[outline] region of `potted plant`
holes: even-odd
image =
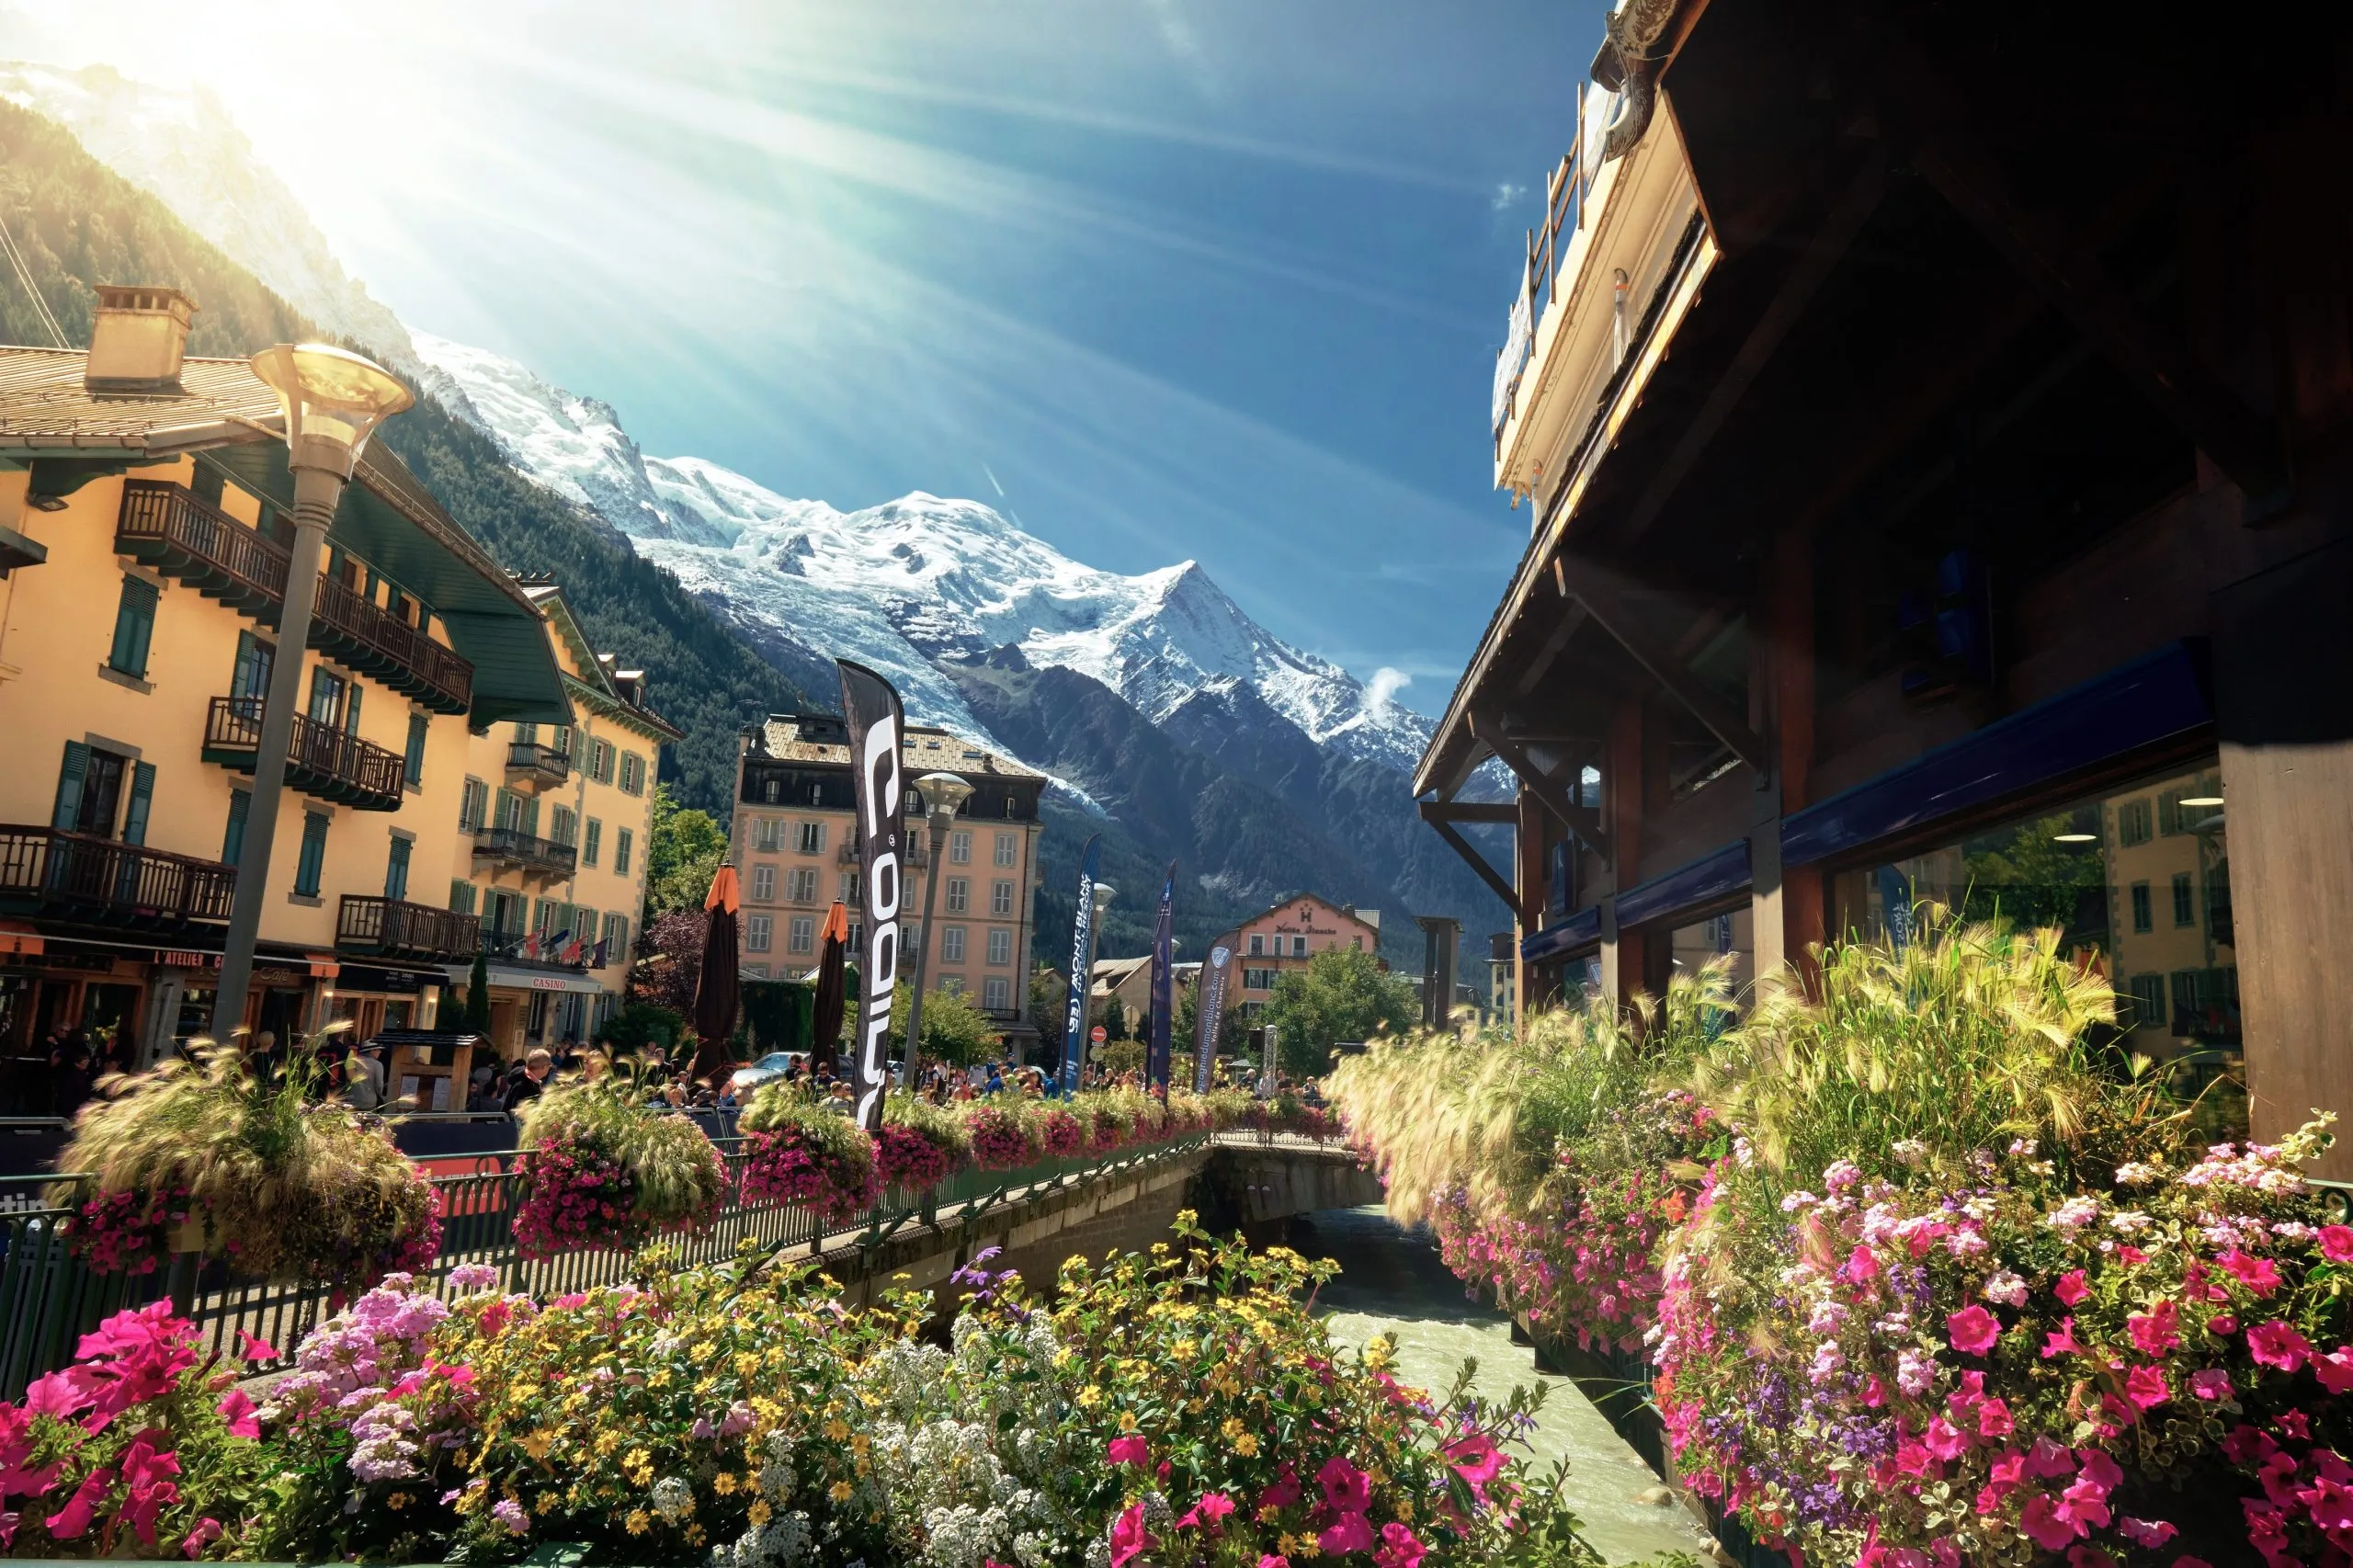
[[[803,1207],[830,1221],[847,1221],[870,1210],[882,1189],[873,1139],[846,1118],[815,1101],[802,1086],[780,1081],[761,1085],[738,1123],[746,1139],[748,1153],[741,1181],[744,1199]]]
[[[890,1096],[885,1102],[883,1128],[876,1140],[875,1161],[882,1184],[909,1194],[927,1191],[972,1159],[972,1147],[963,1119],[951,1109],[902,1094]]]
[[[515,1235],[524,1257],[538,1258],[574,1249],[634,1247],[654,1232],[674,1227],[699,1228],[715,1221],[725,1192],[726,1172],[708,1137],[692,1119],[647,1106],[636,1074],[618,1070],[591,1082],[567,1083],[526,1106],[522,1113],[522,1153]]]
[[[1013,1170],[1036,1163],[1040,1156],[1036,1138],[1021,1102],[1005,1096],[968,1103],[963,1117],[975,1163],[984,1170]]]
[[[227,1259],[240,1275],[331,1287],[338,1292],[365,1288],[390,1271],[429,1265],[439,1248],[438,1202],[427,1177],[394,1147],[381,1120],[337,1102],[311,1103],[318,1070],[303,1058],[266,1074],[251,1071],[234,1049],[213,1048],[144,1074],[108,1080],[105,1096],[84,1107],[60,1166],[95,1178],[94,1193],[62,1185],[56,1198],[78,1208],[71,1225],[76,1249],[97,1268],[150,1273],[172,1251],[194,1252]]]

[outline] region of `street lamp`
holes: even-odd
[[[362,357],[329,345],[278,345],[255,355],[249,362],[254,374],[276,392],[282,408],[294,486],[293,535],[278,625],[278,643],[263,704],[253,778],[212,1021],[214,1038],[226,1041],[243,1024],[296,709],[300,703],[302,666],[325,536],[355,463],[381,421],[411,406],[413,394],[386,370]]]
[[[1091,895],[1092,916],[1088,927],[1086,960],[1082,974],[1075,982],[1081,988],[1082,996],[1092,995],[1092,967],[1106,912],[1116,892],[1114,885],[1097,881],[1092,885]],[[1077,1077],[1083,1078],[1085,1065],[1091,1053],[1091,1033],[1083,1033],[1081,1040]],[[1074,1093],[1078,1085],[1074,1082],[1067,1092]]]
[[[906,1048],[904,1051],[906,1089],[915,1092],[920,1046],[920,1026],[926,978],[926,960],[930,941],[943,850],[952,820],[973,792],[973,786],[959,775],[942,771],[924,775],[915,781],[927,806],[929,864],[926,883],[923,920],[917,935],[912,999],[907,1018]]]

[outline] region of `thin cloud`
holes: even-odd
[[[1413,676],[1396,667],[1384,665],[1377,669],[1367,685],[1367,707],[1376,712],[1387,710],[1398,691],[1413,684]]]
[[[1517,205],[1527,196],[1529,187],[1523,184],[1506,181],[1495,185],[1491,199],[1491,211],[1503,212]]]
[[[1006,499],[1006,493],[989,465],[984,460],[982,465],[985,475],[1000,499]]]

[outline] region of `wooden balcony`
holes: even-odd
[[[508,787],[519,793],[533,795],[562,785],[568,779],[571,764],[567,755],[557,748],[536,743],[520,741],[510,744],[506,767],[506,782]]]
[[[403,803],[405,762],[402,756],[298,713],[290,739],[286,783],[301,792],[368,811],[398,811]],[[219,697],[210,699],[202,753],[205,761],[252,774],[260,737],[263,699]]]
[[[187,487],[168,483],[126,480],[114,548],[267,625],[278,626],[290,562],[288,551],[265,535],[196,497]],[[462,715],[471,706],[473,670],[467,661],[345,585],[321,576],[307,644],[438,711]]]
[[[165,933],[227,921],[237,872],[230,866],[120,842],[35,825],[0,824],[0,909]]]
[[[528,875],[553,878],[570,877],[576,866],[576,846],[538,837],[510,827],[486,827],[475,833],[472,854],[475,860],[492,860],[502,868],[518,869]]]
[[[336,944],[339,950],[386,958],[421,960],[438,962],[472,960],[479,946],[480,929],[478,916],[381,897],[344,894],[339,906]]]

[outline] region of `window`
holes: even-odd
[[[848,907],[858,907],[860,901],[859,877],[856,871],[845,871],[840,874],[838,892],[838,901]]]
[[[601,849],[603,824],[600,819],[590,818],[586,820],[585,836],[582,846],[581,858],[583,864],[592,868],[598,865]]]
[[[483,780],[469,777],[463,782],[459,826],[461,832],[471,834],[482,832],[489,809],[490,788]]]
[[[644,788],[644,760],[640,755],[632,752],[623,752],[620,756],[620,787],[623,792],[634,796],[642,794]]]
[[[1014,883],[1009,880],[996,880],[992,884],[990,910],[992,915],[1002,917],[1012,915],[1014,908]]]
[[[588,770],[592,781],[600,784],[610,783],[612,779],[614,749],[608,743],[599,739],[592,739],[589,745]]]
[[[617,913],[608,913],[603,918],[602,943],[606,947],[608,961],[623,954],[628,945],[629,918]]]
[[[617,874],[627,875],[631,871],[633,834],[630,828],[618,829],[613,869]]]
[[[762,818],[754,823],[754,846],[758,852],[776,853],[779,850],[781,824],[779,819]]]
[[[2149,842],[2153,836],[2151,805],[2145,797],[2126,801],[2119,808],[2118,824],[2118,837],[2120,847],[2131,847]]]
[[[340,729],[344,723],[346,692],[349,689],[344,680],[324,666],[315,666],[313,671],[308,715],[311,719],[330,728]]]
[[[952,996],[961,996],[965,991],[965,981],[961,976],[954,975],[942,976],[938,989],[940,993]]]
[[[776,885],[776,867],[763,864],[753,868],[751,881],[751,897],[757,902],[767,903],[774,901]]]
[[[962,914],[968,912],[970,898],[970,882],[968,878],[947,878],[945,884],[946,907],[948,912],[953,914]]]
[[[266,695],[274,657],[274,645],[247,631],[241,630],[230,692],[233,699],[259,699]]]
[[[1293,957],[1302,958],[1306,957],[1309,949],[1308,937],[1303,935],[1296,935],[1291,939],[1291,953]]]
[[[766,915],[750,915],[745,919],[745,942],[747,950],[764,953],[769,950],[771,944],[772,917]]]
[[[988,931],[987,952],[987,961],[990,965],[1000,967],[1009,965],[1011,961],[1012,934],[1001,927]]]
[[[966,929],[957,925],[942,928],[940,955],[942,962],[958,963],[964,961],[966,954]]]
[[[1018,839],[1016,834],[1004,832],[995,834],[994,864],[1000,868],[1014,867],[1017,862]]]
[[[2153,903],[2150,883],[2139,882],[2131,886],[2130,892],[2132,930],[2136,933],[2147,933],[2153,930]]]
[[[412,713],[409,719],[404,760],[404,783],[411,788],[421,788],[426,738],[428,731],[428,718],[423,714]]]
[[[123,578],[108,665],[115,672],[136,678],[144,678],[159,594],[155,586],[141,578],[128,575]]]
[[[790,869],[787,883],[787,900],[795,903],[814,903],[817,897],[820,872],[814,867],[797,867]]]
[[[1267,968],[1253,968],[1245,967],[1244,971],[1244,989],[1248,990],[1273,990],[1277,971]]]
[[[250,806],[250,792],[243,790],[232,790],[223,841],[222,859],[226,865],[236,866],[241,858],[246,820]]]
[[[552,809],[549,835],[553,843],[563,846],[576,846],[578,818],[575,810],[559,804]]]
[[[79,742],[67,742],[61,768],[52,817],[52,827],[104,837],[114,836],[116,820],[120,812],[126,774],[133,771],[129,757]],[[142,763],[136,771],[142,781],[134,790],[135,801],[142,791],[152,789],[153,767]],[[142,838],[145,808],[142,801],[136,807]]]
[[[2174,874],[2171,883],[2174,925],[2178,928],[2196,925],[2194,880],[2190,872]]]
[[[305,897],[317,897],[320,890],[329,818],[322,812],[305,812],[294,888],[295,894]]]
[[[574,754],[574,733],[572,727],[567,725],[554,726],[551,744],[553,749],[569,760]]]
[[[404,901],[406,897],[413,839],[396,835],[391,837],[383,897],[392,901]]]
[[[949,860],[955,864],[970,864],[972,859],[972,835],[969,830],[956,830],[949,835]]]
[[[473,915],[476,907],[476,889],[471,882],[452,879],[449,901],[449,910],[460,915]]]
[[[764,964],[751,964],[744,967],[743,972],[744,978],[766,981],[768,977],[767,966]]]
[[[1250,957],[1263,956],[1266,950],[1264,935],[1260,934],[1252,934],[1247,940],[1247,951]]]
[[[999,1013],[1010,1011],[1010,982],[1005,976],[987,977],[983,983],[983,1008],[991,1012]]]
[[[823,853],[826,845],[826,824],[820,821],[801,822],[798,827],[797,847],[801,853],[809,854]]]
[[[804,955],[813,952],[814,947],[814,917],[806,915],[791,916],[789,923],[788,950],[791,953]]]

